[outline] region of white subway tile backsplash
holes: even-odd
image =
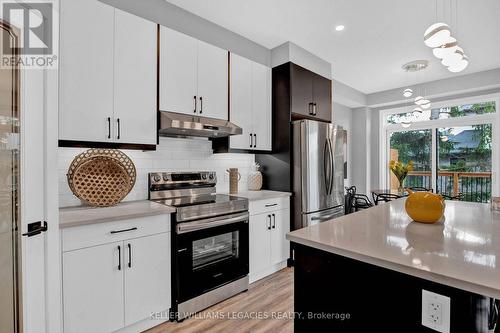
[[[121,150],[130,157],[136,166],[137,176],[136,185],[123,201],[127,201],[148,199],[148,173],[166,171],[216,171],[218,180],[217,186],[218,191],[225,192],[229,191],[229,178],[225,169],[232,168],[238,168],[241,175],[241,180],[238,187],[244,191],[247,187],[246,178],[255,159],[254,154],[213,154],[211,142],[205,139],[160,138],[160,143],[155,151]],[[86,150],[85,148],[59,148],[58,165],[59,177],[59,207],[75,206],[81,204],[80,200],[73,195],[67,183],[66,174],[69,166],[76,155]]]

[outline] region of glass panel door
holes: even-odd
[[[430,189],[432,186],[432,149],[432,131],[429,129],[414,130],[394,132],[390,134],[390,149],[389,160],[400,161],[406,164],[411,160],[414,162],[414,170],[409,172],[404,184],[405,187],[424,187]],[[396,177],[390,171],[390,190],[397,190],[399,183]]]
[[[0,332],[17,332],[17,248],[17,228],[19,205],[18,196],[19,164],[19,157],[18,140],[19,136],[18,99],[18,68],[10,69],[2,68],[0,72]],[[8,41],[13,37],[11,29],[0,21],[0,40]],[[0,52],[3,52],[1,46]]]
[[[447,199],[453,198],[465,201],[480,202],[489,202],[491,198],[492,182],[492,124],[482,124],[480,125],[464,126],[444,128],[437,128],[437,192],[445,195]]]

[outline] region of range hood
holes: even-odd
[[[234,135],[242,134],[242,129],[229,121],[199,116],[194,116],[171,112],[164,111],[160,111],[160,124],[159,135],[162,136],[187,137],[196,137],[219,138]]]

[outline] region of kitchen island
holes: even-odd
[[[436,325],[443,327],[443,332],[486,332],[494,326],[496,299],[500,299],[500,267],[496,261],[500,254],[500,212],[490,210],[490,206],[486,204],[447,201],[444,221],[430,225],[413,222],[406,214],[404,208],[404,198],[290,233],[286,236],[293,244],[295,251],[295,310],[298,314],[295,318],[295,332],[315,331],[357,332],[374,330],[388,332],[434,332],[422,324],[422,311],[427,322],[432,313],[428,308],[428,301],[422,302],[423,289],[449,298],[450,311],[448,316],[445,302],[440,299],[438,312]]]

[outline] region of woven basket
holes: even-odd
[[[67,176],[69,186],[74,195],[87,204],[93,206],[107,207],[115,205],[125,198],[134,186],[136,179],[136,170],[134,165],[128,156],[118,150],[97,148],[88,150],[75,157],[69,168]]]

